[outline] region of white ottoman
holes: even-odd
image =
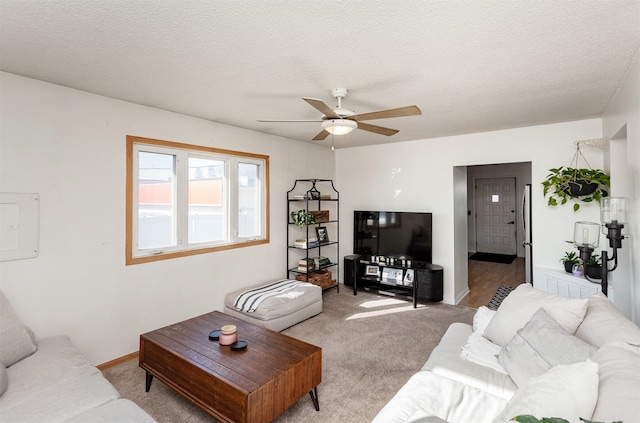
[[[253,312],[246,312],[234,306],[237,298],[246,291],[266,286],[271,284],[263,284],[256,286],[242,289],[229,293],[225,298],[224,313],[238,318],[255,325],[279,332],[285,329],[322,312],[322,290],[319,286],[308,283],[297,282],[294,287],[283,292],[265,298]]]

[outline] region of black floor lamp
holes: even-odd
[[[601,225],[593,222],[576,222],[574,226],[574,243],[580,252],[580,258],[584,264],[590,259],[594,249],[598,247],[599,243],[599,227],[602,226],[602,231],[609,240],[609,246],[612,250],[612,255],[610,259],[606,248],[601,253],[602,267],[601,278],[599,281],[587,275],[586,268],[583,276],[589,281],[595,283],[600,283],[603,295],[608,295],[608,280],[609,272],[616,270],[618,263],[617,250],[622,247],[622,241],[628,233],[628,228],[624,228],[628,221],[628,199],[620,197],[606,197],[602,200],[601,209]],[[609,268],[609,262],[613,262],[613,267]]]

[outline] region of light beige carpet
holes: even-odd
[[[275,422],[283,423],[316,422],[369,422],[412,374],[419,370],[452,321],[471,323],[476,309],[442,304],[426,304],[414,310],[410,302],[383,295],[360,292],[355,297],[349,289],[343,288],[338,295],[334,289],[324,293],[324,311],[319,315],[281,332],[321,347],[323,355],[322,383],[318,387],[320,411],[315,411],[310,397],[306,395],[279,417]],[[154,380],[149,393],[145,392],[145,372],[138,367],[137,360],[132,360],[105,371],[105,376],[123,396],[135,402],[159,422],[214,422],[215,420],[172,391],[159,381]]]

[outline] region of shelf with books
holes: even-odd
[[[339,193],[335,188],[332,180],[326,179],[301,179],[295,181],[294,185],[287,193],[287,277],[294,277],[299,280],[306,280],[320,285],[324,290],[335,286],[339,291],[337,278],[333,280],[333,275],[339,275]],[[324,263],[316,263],[313,268],[309,265],[299,265],[299,261],[313,259],[319,257],[324,258],[328,261]],[[332,267],[334,272],[327,270]]]

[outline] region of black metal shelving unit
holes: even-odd
[[[287,193],[287,278],[303,274],[309,279],[312,271],[302,272],[298,270],[299,259],[312,259],[320,256],[328,258],[332,263],[321,265],[313,271],[331,269],[333,278],[335,273],[335,282],[323,289],[330,289],[335,287],[339,293],[339,193],[336,189],[332,180],[328,179],[298,179]],[[297,227],[292,220],[291,212],[301,210],[312,211],[329,210],[329,220],[305,225],[301,228]],[[296,239],[303,239],[317,238],[316,227],[326,227],[329,240],[312,247],[303,248],[294,246]]]

